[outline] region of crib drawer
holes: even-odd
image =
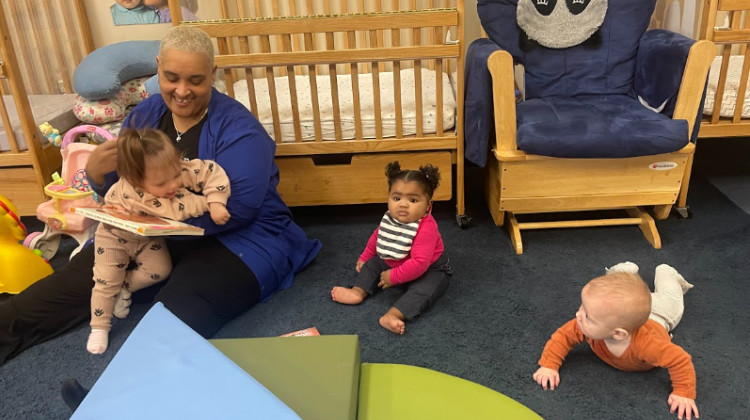
[[[0,169],[0,193],[12,201],[21,216],[35,215],[37,206],[48,199],[44,193],[42,187],[38,184],[36,176],[33,168],[14,167]]]
[[[290,206],[378,203],[387,202],[387,180],[385,176],[385,167],[390,162],[398,160],[402,168],[415,169],[429,162],[440,169],[441,182],[433,197],[434,200],[451,200],[452,180],[452,163],[450,151],[430,151],[428,152],[417,152],[354,154],[346,163],[326,164],[315,163],[312,157],[277,157],[276,161],[280,171],[280,181],[278,189],[285,202]]]

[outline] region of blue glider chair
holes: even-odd
[[[674,203],[684,207],[694,151],[694,143],[707,73],[715,52],[713,42],[696,41],[666,30],[646,30],[657,0],[478,0],[478,12],[486,37],[474,41],[467,51],[465,117],[466,158],[487,169],[486,197],[496,225],[506,225],[516,252],[522,254],[521,230],[530,229],[619,225],[638,225],[654,248],[661,248],[661,240],[653,218],[643,207],[652,208],[656,219],[667,218]],[[621,209],[628,217],[563,220],[520,223],[516,215],[531,213],[559,213]],[[494,138],[490,135],[494,121]]]

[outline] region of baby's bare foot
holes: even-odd
[[[396,334],[403,335],[405,332],[405,322],[389,312],[382,316],[379,321],[380,325],[384,328]]]
[[[363,293],[351,288],[337,286],[332,289],[331,294],[333,300],[340,303],[344,304],[355,305],[361,303],[364,299]]]

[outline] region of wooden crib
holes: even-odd
[[[704,116],[701,123],[699,134],[699,138],[749,136],[750,132],[750,99],[746,94],[739,94],[739,92],[746,92],[750,70],[750,50],[747,45],[750,41],[750,0],[704,0],[703,11],[699,38],[713,41],[717,46],[717,55],[711,67],[706,100],[704,104]]]
[[[290,206],[372,203],[387,201],[384,168],[389,161],[398,160],[406,169],[430,162],[441,169],[442,183],[434,195],[434,200],[450,200],[455,185],[457,220],[461,226],[468,222],[464,207],[463,102],[463,58],[464,17],[463,0],[358,1],[324,0],[254,2],[252,10],[241,1],[221,0],[222,19],[178,24],[199,26],[217,41],[216,63],[224,77],[227,93],[244,103],[261,121],[277,143],[277,161],[281,176],[279,191]],[[179,0],[170,0],[170,10],[179,10]],[[172,14],[175,25],[181,17]]]
[[[11,0],[0,3],[0,116],[2,123],[0,138],[4,147],[0,148],[0,193],[12,200],[21,215],[34,215],[39,204],[48,199],[42,188],[52,180],[51,174],[61,168],[61,156],[59,148],[47,141],[38,130],[38,124],[45,122],[34,119],[54,114],[55,101],[64,98],[70,102],[72,112],[72,73],[76,66],[94,48],[83,0]]]

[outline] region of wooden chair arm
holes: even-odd
[[[513,61],[512,56],[506,51],[500,50],[492,53],[489,58],[487,63],[492,79],[492,90],[494,106],[494,120],[496,136],[495,153],[516,152],[518,148],[516,140],[516,108]]]
[[[688,121],[688,133],[692,133],[696,117],[703,95],[709,69],[716,54],[715,46],[713,42],[705,40],[699,40],[691,48],[686,62],[675,108],[673,115],[673,119],[684,119]]]

